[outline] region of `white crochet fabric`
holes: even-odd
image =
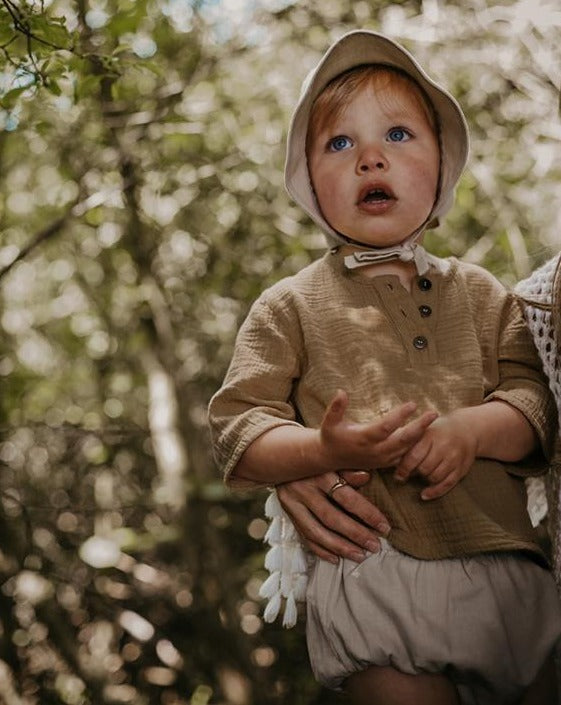
[[[526,321],[531,332],[552,392],[554,396],[561,423],[561,253],[534,271],[528,279],[521,281],[514,290],[524,300]],[[552,557],[554,577],[561,593],[561,454],[561,443],[558,443],[558,451],[551,470],[544,481],[539,478],[532,479],[532,488],[529,492],[529,505],[530,513],[540,505],[539,514],[543,515],[548,514],[548,523],[552,544]]]
[[[529,278],[519,283],[516,288],[516,293],[524,299],[526,320],[531,331],[553,394],[556,402],[561,427],[561,252],[534,272]],[[561,596],[561,435],[553,465],[544,482],[539,478],[534,478],[535,483],[542,483],[542,493],[548,497],[545,506],[552,546],[552,568],[558,590]],[[561,648],[557,647],[556,666],[559,692],[558,701],[561,705]]]
[[[561,259],[561,254],[547,262],[533,273],[529,278],[520,282],[515,288],[515,292],[524,299],[526,306],[525,312],[528,325],[531,331],[552,391],[556,401],[560,418],[561,418],[561,330],[555,330],[553,300],[554,296],[554,282],[557,273],[557,283],[559,282]],[[557,300],[556,307],[561,306],[561,301]],[[557,319],[560,311],[557,311]]]

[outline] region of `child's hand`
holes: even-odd
[[[368,470],[396,466],[404,455],[421,441],[427,429],[437,417],[437,413],[432,411],[426,412],[416,420],[406,423],[416,409],[416,403],[408,402],[391,410],[387,415],[368,424],[358,424],[345,421],[344,415],[348,405],[348,396],[340,389],[331,402],[324,416],[320,430],[320,440],[322,451],[329,460],[330,465],[338,469],[347,468]]]
[[[395,478],[405,482],[412,474],[423,476],[431,486],[421,492],[421,497],[426,500],[441,497],[452,489],[467,474],[475,459],[477,450],[477,437],[470,425],[465,423],[460,411],[438,419],[428,428],[422,438],[404,455],[395,472]]]

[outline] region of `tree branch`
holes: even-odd
[[[76,200],[66,213],[58,218],[41,230],[23,247],[14,260],[0,271],[0,282],[12,268],[26,257],[43,242],[50,239],[59,233],[70,219],[80,217],[90,210],[106,202],[110,196],[114,195],[117,191],[120,192],[128,187],[126,183],[121,187],[102,192],[97,192],[86,198],[80,201]]]
[[[0,271],[0,280],[20,261],[24,259],[28,254],[44,241],[56,235],[63,227],[71,216],[71,209],[69,212],[59,218],[35,235],[32,239],[19,253],[14,260]]]
[[[29,26],[22,18],[18,8],[11,3],[10,0],[0,0],[12,18],[14,25],[14,29],[22,34],[27,38],[28,44],[28,52],[31,60],[32,58],[29,42],[32,40],[36,41],[55,50],[68,51],[76,53],[73,47],[64,47],[53,43],[38,36],[32,32]]]

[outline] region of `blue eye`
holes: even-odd
[[[340,135],[331,139],[328,143],[328,147],[329,151],[338,152],[347,149],[352,146],[352,140],[344,135]]]
[[[411,137],[411,133],[407,129],[400,127],[395,127],[388,130],[387,136],[390,142],[401,142],[408,141]]]

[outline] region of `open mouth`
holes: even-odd
[[[396,197],[392,190],[384,184],[372,184],[372,183],[364,186],[362,190],[359,192],[358,205],[362,205],[381,204],[396,200]]]
[[[394,197],[381,188],[375,188],[367,192],[362,199],[362,202],[369,203],[391,200]]]

